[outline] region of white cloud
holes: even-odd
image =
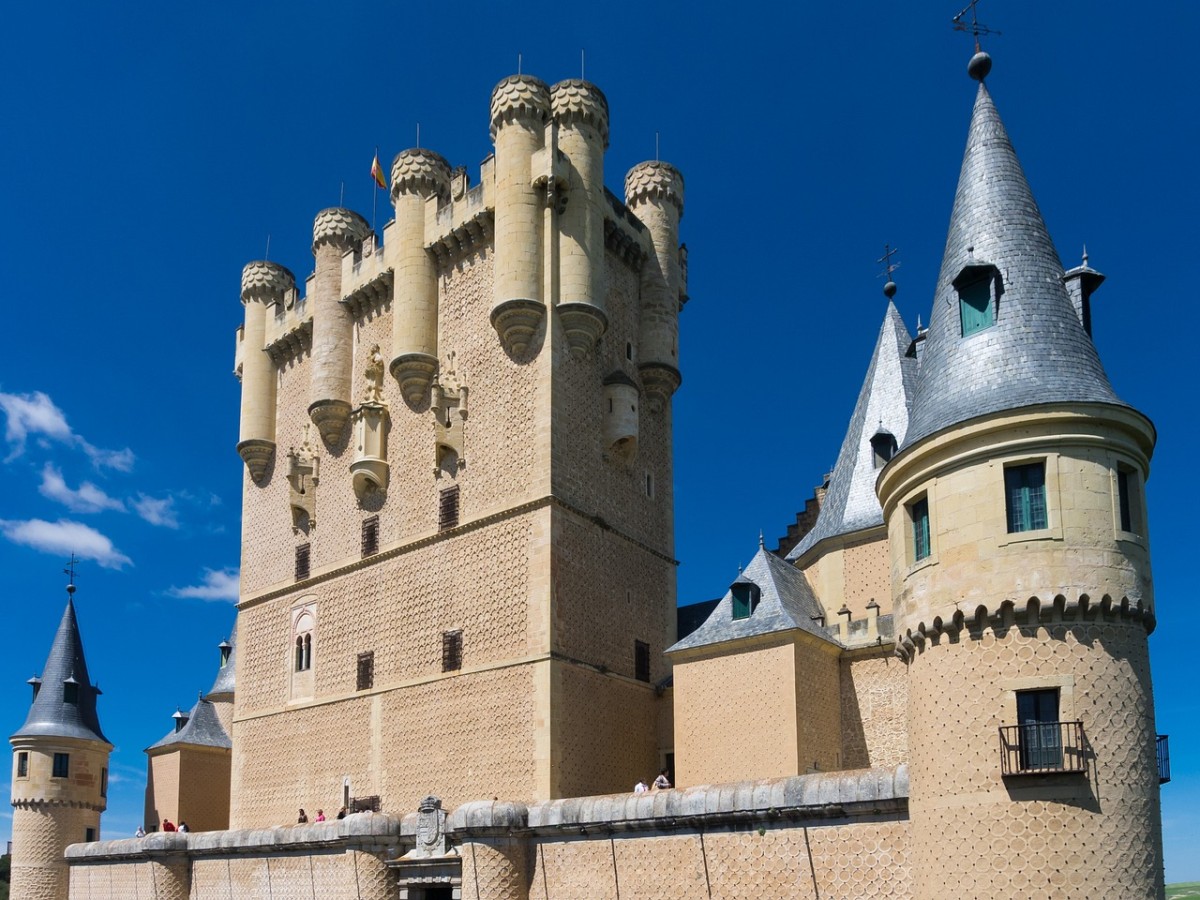
[[[9,461],[23,455],[28,437],[39,436],[80,448],[97,468],[111,468],[126,472],[133,468],[134,455],[130,449],[108,450],[96,447],[72,431],[64,414],[47,394],[37,391],[31,394],[11,394],[0,392],[0,407],[6,414],[5,438],[10,446]]]
[[[64,555],[74,553],[81,558],[94,560],[105,568],[119,569],[133,562],[114,547],[110,539],[96,530],[81,523],[61,519],[54,523],[36,519],[22,521],[10,520],[0,520],[0,531],[11,542],[29,547],[43,552]]]
[[[179,527],[178,520],[173,497],[155,498],[142,494],[138,494],[137,498],[130,501],[133,508],[141,518],[151,524],[174,529]]]
[[[175,597],[201,599],[211,601],[224,601],[237,602],[239,595],[239,572],[235,569],[212,570],[207,568],[204,573],[203,584],[181,588],[172,587],[169,591],[170,595]]]
[[[42,495],[65,505],[73,512],[82,513],[96,513],[107,509],[124,511],[125,507],[121,500],[109,496],[101,489],[89,482],[83,482],[78,489],[73,490],[66,483],[60,471],[52,463],[47,463],[43,469],[41,485],[39,489]]]

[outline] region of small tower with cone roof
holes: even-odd
[[[32,704],[24,724],[10,739],[14,754],[11,795],[13,808],[11,896],[25,900],[65,900],[68,894],[68,870],[63,856],[67,845],[100,839],[100,816],[107,806],[108,761],[112,746],[101,732],[96,701],[100,691],[90,680],[73,602],[74,583],[68,585],[68,601],[40,677],[29,680],[33,688]]]
[[[977,49],[967,72],[979,83],[909,421],[899,452],[880,472],[877,487],[889,534],[897,651],[907,666],[912,872],[914,898],[969,897],[1161,897],[1163,889],[1159,780],[1147,636],[1156,623],[1143,490],[1156,437],[1152,423],[1117,397],[1101,365],[1080,298],[1097,283],[1093,270],[1065,272],[985,81],[992,59]]]

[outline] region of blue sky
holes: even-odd
[[[677,553],[683,603],[719,595],[758,544],[779,537],[833,462],[885,309],[876,262],[886,241],[901,248],[897,303],[910,328],[928,315],[974,94],[965,70],[970,41],[948,27],[955,3],[782,5],[558,4],[318,4],[304,1],[272,4],[19,4],[6,11],[0,55],[3,327],[0,331],[0,597],[16,638],[0,659],[0,723],[16,731],[64,604],[62,565],[72,549],[82,557],[77,602],[105,730],[116,746],[106,835],[130,834],[140,819],[146,748],[213,682],[219,641],[230,632],[239,550],[240,464],[236,451],[239,386],[231,374],[241,265],[265,252],[303,277],[309,271],[312,216],[339,200],[372,218],[371,156],[377,145],[385,162],[415,138],[473,173],[490,149],[486,116],[491,86],[517,66],[552,82],[581,71],[606,91],[612,111],[606,182],[620,196],[625,170],[655,153],[681,167],[688,188],[681,236],[689,246],[691,300],[680,320],[684,384],[675,401]],[[1154,420],[1160,437],[1148,490],[1160,625],[1151,640],[1159,732],[1171,734],[1175,780],[1163,789],[1167,880],[1200,879],[1193,838],[1200,827],[1200,731],[1185,571],[1194,543],[1197,491],[1189,456],[1197,441],[1193,329],[1185,311],[1197,245],[1193,65],[1182,36],[1200,30],[1197,5],[1167,2],[1153,19],[1128,4],[986,2],[980,18],[1004,33],[986,43],[996,60],[989,84],[1065,263],[1075,265],[1086,242],[1092,264],[1110,277],[1095,299],[1094,336],[1116,391]],[[376,223],[391,216],[381,192]],[[0,810],[0,840],[12,818]]]

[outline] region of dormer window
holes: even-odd
[[[224,668],[228,664],[232,650],[232,645],[226,641],[222,641],[218,646],[220,653],[220,668]]]
[[[760,600],[760,589],[756,584],[745,579],[740,579],[731,586],[732,602],[732,617],[736,620],[747,619],[752,615]]]
[[[36,700],[42,684],[42,680],[36,675],[26,681],[31,686],[32,692],[32,699]]]
[[[180,710],[178,707],[176,711],[172,716],[174,723],[174,733],[180,733],[186,724],[190,718]]]
[[[968,336],[992,326],[996,319],[996,300],[1000,292],[999,270],[991,263],[972,263],[965,266],[953,281],[953,286],[958,293],[962,336]]]
[[[63,701],[66,703],[77,704],[79,700],[79,684],[74,676],[70,676],[63,682]]]
[[[881,428],[870,440],[872,448],[874,468],[878,469],[883,467],[895,454],[897,450],[897,443],[895,437],[889,432]]]

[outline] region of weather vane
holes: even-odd
[[[976,6],[980,0],[971,0],[971,2],[952,18],[954,31],[970,32],[974,38],[976,52],[980,51],[979,35],[1000,35],[1001,32],[978,22]],[[971,18],[969,23],[962,21],[969,10]]]
[[[76,589],[74,582],[75,576],[75,568],[79,561],[72,552],[71,557],[68,563],[68,567],[63,570],[63,573],[69,575],[69,583],[67,587],[68,594],[74,594]]]
[[[899,252],[898,248],[891,248],[889,243],[885,243],[885,253],[875,262],[883,266],[883,271],[876,277],[885,277],[887,280],[883,289],[885,295],[890,299],[896,294],[897,286],[891,277],[892,273],[900,267],[900,262],[893,263],[890,259]]]

